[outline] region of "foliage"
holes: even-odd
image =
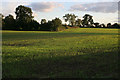
[[[112,28],[120,28],[120,25],[118,23],[114,23],[112,26]]]
[[[82,25],[82,20],[81,19],[77,19],[75,23],[75,25],[81,27]]]
[[[100,28],[100,24],[97,22],[95,23],[94,24],[96,28]]]
[[[62,26],[62,21],[58,18],[56,18],[52,20],[51,30],[55,31],[59,31],[56,29],[59,29],[57,28]]]
[[[61,27],[62,25],[62,21],[58,18],[56,18],[51,21],[46,22],[48,23],[41,24],[41,30],[54,31],[58,31],[58,27]]]
[[[4,24],[5,22],[3,29],[10,30],[16,30],[16,24],[15,20],[12,15],[9,14],[9,16],[6,16],[4,20]]]
[[[101,24],[101,27],[104,28],[106,27],[105,24]]]
[[[21,21],[28,22],[26,23],[31,22],[32,18],[33,18],[32,13],[32,12],[31,8],[20,5],[20,6],[17,7],[15,12],[16,16],[16,20]]]
[[[69,22],[69,25],[74,26],[76,21],[77,16],[74,14],[65,14],[65,16],[63,16],[63,17],[65,21],[65,22]]]
[[[33,15],[32,17],[32,12],[31,8],[20,5],[20,6],[17,7],[15,12],[16,16],[16,19],[18,30],[30,30],[30,22],[32,21]]]
[[[46,19],[41,19],[41,24],[45,24],[46,23]]]
[[[81,21],[84,23],[82,23],[84,27],[91,26],[92,26],[94,22],[93,21],[92,16],[88,14],[86,14],[82,17],[85,18]]]
[[[109,28],[111,28],[111,23],[108,23],[107,26]]]
[[[0,13],[0,19],[3,19],[4,15]]]
[[[40,30],[40,25],[36,20],[32,20],[29,24],[31,25],[28,26],[30,26],[29,30],[31,30],[34,31],[32,30],[36,31]]]
[[[66,26],[61,26],[57,28],[57,31],[62,31],[68,28],[64,27]]]
[[[1,31],[3,26],[4,28],[5,22],[4,24],[4,20],[3,17],[5,16],[0,13],[0,29]]]
[[[1,13],[0,15],[0,19],[1,19],[0,23],[2,23],[2,29],[5,30],[14,30],[29,31],[35,30],[36,31],[40,30],[43,31],[58,31],[65,28],[67,29],[69,27],[70,29],[72,25],[73,28],[81,27],[94,28],[120,28],[120,25],[116,23],[113,24],[113,25],[110,23],[107,24],[107,26],[104,25],[106,24],[94,23],[93,18],[94,17],[89,14],[85,14],[83,17],[83,20],[79,19],[80,18],[76,19],[77,17],[79,17],[74,14],[68,14],[70,13],[64,15],[63,17],[64,21],[69,23],[68,26],[65,22],[65,24],[62,24],[62,21],[58,18],[56,18],[51,21],[48,21],[47,23],[46,19],[41,19],[41,24],[32,18],[35,16],[32,16],[32,12],[31,8],[21,5],[17,7],[15,11],[16,17],[16,19],[14,19],[12,15],[9,15],[4,18],[4,17]],[[59,26],[59,30],[58,28]]]

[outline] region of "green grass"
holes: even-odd
[[[3,74],[3,78],[60,78],[58,77],[67,78],[117,78],[118,69],[117,65],[118,65],[117,61],[119,60],[117,59],[118,53],[118,37],[119,39],[118,29],[110,29],[90,28],[78,28],[76,29],[69,29],[62,31],[57,32],[39,31],[2,31],[3,38],[2,41],[3,46],[2,47],[2,52]]]

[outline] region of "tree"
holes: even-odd
[[[101,24],[101,27],[104,28],[105,28],[105,24]]]
[[[120,28],[120,25],[118,23],[114,23],[112,26],[112,28]]]
[[[51,21],[48,21],[48,22],[40,25],[41,29],[40,27],[40,30],[51,31],[57,31],[59,29],[57,28],[62,26],[62,21],[58,18],[56,18]]]
[[[1,30],[3,26],[4,28],[4,21],[3,17],[4,17],[0,12],[0,30]]]
[[[74,20],[78,17],[74,15],[76,14],[70,14],[70,22],[73,27],[75,25],[75,21],[77,20]]]
[[[46,19],[41,19],[41,24],[45,24],[46,23]]]
[[[50,29],[51,21],[46,22],[48,23],[40,24],[40,30],[45,31],[50,31]]]
[[[21,30],[29,30],[29,25],[28,25],[32,20],[33,19],[32,12],[31,8],[20,5],[20,6],[17,7],[15,12],[16,16],[16,20],[18,25],[17,25],[20,31]]]
[[[70,14],[65,14],[65,16],[63,16],[63,19],[66,21],[64,22],[68,22],[70,18]],[[69,24],[70,24],[70,23],[69,22]]]
[[[4,17],[4,15],[0,13],[0,19],[3,19]]]
[[[80,27],[82,24],[82,20],[81,19],[77,19],[75,23],[77,27],[78,25]]]
[[[52,20],[52,24],[49,26],[51,26],[50,29],[52,31],[57,31],[58,27],[61,27],[62,25],[62,21],[58,18],[56,18]]]
[[[93,24],[96,26],[94,27],[99,28],[100,26],[98,22],[97,22]]]
[[[15,20],[12,15],[9,14],[9,15],[5,17],[4,22],[5,22],[5,26],[4,29],[11,30],[16,30],[16,25]]]
[[[111,23],[108,23],[107,26],[109,28],[111,28]]]
[[[94,26],[93,25],[94,23],[91,15],[87,14],[86,14],[82,17],[85,18],[81,21],[84,23],[82,23],[84,27]]]
[[[40,25],[36,20],[32,20],[29,24],[30,29],[28,30],[36,30],[34,31],[40,30]]]
[[[74,15],[76,14],[65,14],[65,16],[63,16],[63,17],[65,21],[65,22],[69,22],[69,25],[74,26],[75,25],[75,21],[77,20],[74,20],[78,17]]]

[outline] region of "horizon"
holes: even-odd
[[[4,16],[8,16],[10,14],[14,16],[14,18],[16,18],[15,15],[16,16],[14,12],[15,12],[15,8],[19,6],[19,5],[23,5],[27,7],[30,7],[32,10],[35,21],[36,19],[40,24],[41,19],[46,19],[47,21],[50,20],[55,19],[55,17],[57,17],[61,19],[64,25],[64,23],[65,23],[62,17],[66,14],[69,13],[76,14],[74,15],[78,16],[78,18],[82,19],[82,18],[85,14],[89,14],[93,16],[94,23],[95,22],[99,22],[100,24],[104,23],[105,24],[110,23],[114,24],[112,23],[118,23],[118,5],[117,0],[114,3],[113,0],[105,0],[99,1],[97,0],[93,1],[89,0],[91,1],[86,0],[82,2],[80,2],[77,0],[72,0],[69,2],[64,2],[64,1],[59,2],[55,1],[57,2],[51,2],[55,0],[53,0],[48,2],[47,0],[43,2],[42,0],[40,1],[33,1],[27,2],[27,1],[25,2],[21,0],[20,2],[15,0],[13,2],[7,1],[9,0],[5,0],[3,1],[2,2],[2,9],[0,10]],[[107,2],[102,2],[105,1]]]

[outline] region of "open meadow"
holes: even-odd
[[[11,31],[3,30],[2,33],[2,63],[3,69],[2,67],[3,73],[3,78],[117,78],[118,68],[118,45],[119,47],[118,40],[119,36],[118,29],[98,28],[77,28],[75,29],[67,29],[63,31],[54,32],[46,31]]]

